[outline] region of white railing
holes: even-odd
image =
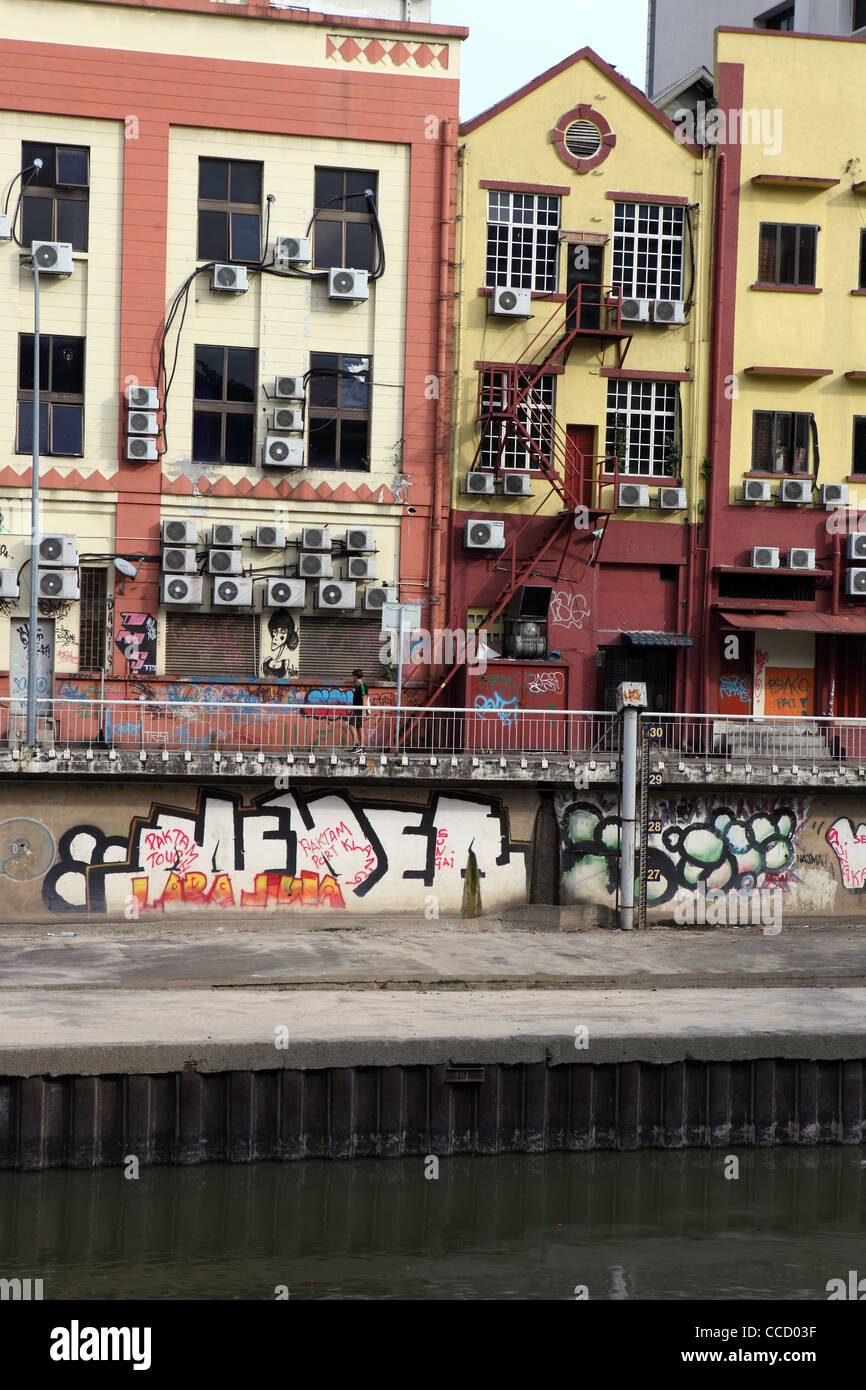
[[[664,762],[672,758],[735,762],[738,768],[745,764],[766,769],[775,765],[781,768],[822,766],[855,767],[866,766],[866,720],[829,717],[772,717],[661,713],[642,717],[643,734],[658,751],[658,758]]]

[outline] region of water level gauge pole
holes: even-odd
[[[34,341],[33,364],[32,449],[31,518],[30,588],[28,646],[28,664],[25,742],[30,749],[35,748],[37,740],[38,598],[39,524],[40,396],[40,296],[39,264],[35,253],[31,256],[34,282]]]
[[[638,682],[622,683],[617,690],[617,708],[622,721],[622,773],[620,863],[620,929],[632,930],[634,925],[635,893],[635,835],[637,792],[637,735],[639,710],[646,708],[646,685]]]

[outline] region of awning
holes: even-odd
[[[796,612],[781,614],[749,614],[737,612],[722,612],[721,617],[736,628],[750,630],[769,630],[798,631],[856,636],[866,636],[866,613],[833,615],[829,614]]]
[[[636,645],[684,647],[690,647],[694,644],[692,638],[684,634],[653,631],[638,631],[636,632],[624,632],[623,636],[626,641]]]

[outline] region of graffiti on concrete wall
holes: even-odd
[[[426,804],[396,803],[327,790],[265,793],[246,805],[240,795],[220,790],[202,790],[196,810],[155,804],[146,816],[134,817],[123,835],[110,835],[90,822],[72,827],[60,838],[57,859],[43,880],[44,905],[55,913],[85,912],[133,916],[184,908],[281,909],[299,907],[410,910],[413,905],[423,913],[427,892],[435,893],[443,911],[460,911],[470,851],[475,855],[486,907],[526,901],[528,845],[511,840],[508,813],[499,798],[461,791],[431,793]]]
[[[834,852],[839,866],[843,887],[852,892],[866,892],[866,824],[860,824],[855,831],[852,821],[846,817],[840,817],[827,829],[826,838]]]
[[[589,615],[589,605],[584,595],[580,593],[564,590],[552,592],[549,610],[549,624],[569,629],[581,629]]]
[[[116,645],[128,664],[130,671],[137,675],[155,674],[156,670],[157,640],[157,624],[155,616],[144,612],[120,613],[121,620],[116,639]]]

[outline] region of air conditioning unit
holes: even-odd
[[[385,603],[397,603],[397,589],[375,586],[364,589],[363,606],[366,611],[381,611]]]
[[[347,268],[330,268],[328,278],[328,290],[329,298],[336,300],[367,300],[369,295],[367,270]]]
[[[744,501],[753,503],[762,502],[769,502],[771,498],[771,480],[753,479],[748,479],[743,482],[743,489],[742,496]]]
[[[78,571],[74,569],[38,569],[37,590],[40,599],[59,600],[64,599],[77,600],[79,596],[79,588]]]
[[[866,532],[857,532],[848,536],[847,551],[847,558],[866,561]]]
[[[143,436],[131,436],[127,439],[126,456],[128,461],[142,462],[147,461],[156,461],[159,457],[155,438],[148,437]]]
[[[350,552],[376,552],[376,547],[374,531],[370,528],[348,528],[345,534],[345,549]]]
[[[658,300],[653,302],[652,313],[654,322],[672,325],[683,325],[685,320],[683,300]]]
[[[159,410],[159,399],[157,387],[131,385],[127,388],[126,395],[127,406],[132,410]]]
[[[277,236],[275,246],[274,262],[276,266],[295,264],[308,264],[311,259],[311,248],[310,237],[303,236]]]
[[[532,482],[529,474],[517,472],[505,472],[500,475],[503,496],[529,496],[532,492]]]
[[[648,322],[650,317],[650,303],[649,299],[622,298],[620,308],[620,318],[622,322]]]
[[[293,438],[289,439],[277,436],[267,436],[263,453],[263,465],[275,467],[292,468],[302,467],[304,463],[303,444],[302,440]]]
[[[264,603],[265,608],[277,608],[302,609],[306,602],[306,586],[303,580],[278,578],[267,579]]]
[[[685,488],[669,487],[660,487],[657,496],[658,507],[663,510],[683,510],[687,506]]]
[[[329,527],[304,527],[301,531],[301,537],[299,549],[303,551],[330,551],[332,547],[332,541]]]
[[[215,580],[213,584],[212,599],[213,606],[251,607],[253,602],[253,583],[252,578],[223,578]]]
[[[505,547],[504,526],[504,521],[475,521],[466,521],[464,536],[464,544],[467,549],[501,550]]]
[[[161,525],[161,539],[163,544],[180,545],[195,545],[197,541],[197,534],[196,525],[193,521],[178,519],[164,519]]]
[[[750,560],[751,568],[759,569],[780,568],[780,553],[778,547],[757,546],[752,548]]]
[[[161,565],[163,572],[178,573],[195,573],[197,568],[195,548],[187,547],[167,547],[162,550]]]
[[[271,550],[285,548],[286,540],[285,530],[281,527],[270,525],[261,525],[256,527],[255,536],[253,543],[255,548]]]
[[[74,266],[72,255],[72,247],[70,243],[33,241],[31,245],[31,252],[33,259],[39,270],[40,274],[59,274],[68,275],[73,273]]]
[[[797,479],[789,478],[782,481],[778,493],[778,499],[784,503],[795,504],[810,504],[812,499],[813,485],[812,479]]]
[[[156,435],[158,432],[157,413],[153,411],[129,410],[127,417],[127,430],[129,435]]]
[[[247,266],[240,265],[216,264],[213,269],[211,285],[212,290],[219,291],[244,292],[248,290]]]
[[[649,508],[649,489],[647,485],[630,483],[620,483],[618,490],[617,506],[621,509]]]
[[[278,376],[275,380],[274,394],[277,399],[304,399],[306,394],[304,378],[301,374],[300,376]]]
[[[221,522],[213,524],[211,528],[211,545],[217,547],[228,548],[241,546],[241,529],[239,524]]]
[[[316,603],[318,607],[328,609],[353,609],[356,605],[356,583],[319,582],[317,589]]]
[[[787,551],[787,568],[797,570],[815,570],[816,549],[793,547]]]
[[[76,535],[70,534],[46,533],[39,538],[38,555],[40,565],[77,566],[78,562]]]
[[[299,578],[330,578],[333,573],[332,560],[329,554],[309,554],[302,553],[299,555],[298,568]]]
[[[508,286],[495,287],[489,299],[489,314],[497,316],[529,318],[531,314],[531,291],[527,288],[516,288]]]
[[[216,549],[208,549],[208,573],[212,574],[233,575],[240,574],[242,569],[242,558],[240,552],[236,550]]]
[[[866,597],[866,569],[862,568],[850,569],[846,574],[846,593],[853,596]]]
[[[495,477],[492,472],[479,470],[471,470],[465,475],[464,486],[465,493],[471,495],[493,495],[495,490]]]
[[[823,506],[832,507],[848,505],[848,484],[821,484],[821,501]]]
[[[193,604],[198,605],[202,604],[203,582],[202,576],[195,576],[184,578],[165,575],[163,579],[162,601],[166,605],[176,605]]]
[[[374,557],[366,557],[352,556],[347,559],[346,570],[347,578],[354,581],[367,580],[372,580],[376,578],[376,561]]]
[[[8,599],[19,597],[20,592],[17,574],[16,570],[11,568],[0,569],[0,598]]]
[[[272,420],[272,426],[273,430],[296,431],[304,431],[304,418],[302,409],[293,407],[281,407],[274,410]]]

